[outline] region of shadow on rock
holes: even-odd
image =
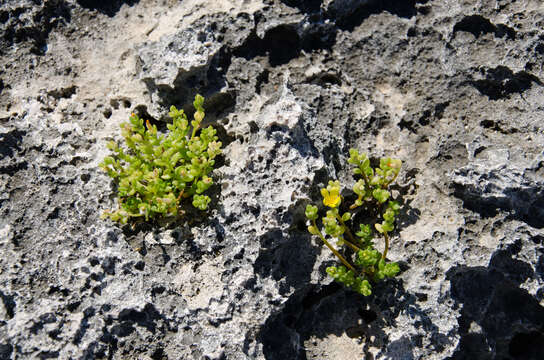
[[[139,2],[139,0],[112,0],[108,1],[100,0],[77,0],[78,4],[84,8],[92,10],[96,10],[110,17],[115,16],[120,9],[123,4],[128,4],[126,5],[132,6]]]
[[[394,15],[405,18],[409,18],[417,14],[416,3],[423,1],[419,0],[377,0],[355,1],[341,1],[337,0],[330,3],[327,9],[327,17],[336,21],[337,26],[343,30],[351,31],[356,27],[362,24],[364,20],[372,15],[386,11]]]
[[[484,196],[458,184],[454,184],[454,196],[463,200],[463,206],[470,210],[478,213],[483,217],[494,217],[501,210],[510,212],[509,217],[515,219],[522,221],[535,228],[544,228],[544,193],[537,186],[520,189],[508,189],[507,196],[503,197]]]
[[[294,293],[281,312],[270,317],[261,330],[259,338],[262,343],[265,358],[270,360],[281,359],[295,359],[304,360],[310,358],[309,348],[314,344],[333,335],[337,337],[345,336],[362,339],[361,352],[370,355],[369,351],[370,347],[385,349],[383,355],[389,359],[413,359],[413,348],[421,345],[420,335],[411,334],[390,342],[386,329],[396,327],[399,314],[407,312],[419,328],[429,335],[432,347],[438,352],[442,351],[449,342],[448,336],[440,333],[438,328],[418,305],[416,296],[405,291],[401,280],[390,280],[374,285],[374,294],[366,298],[335,283]]]
[[[223,242],[225,235],[225,229],[218,219],[207,215],[196,220],[188,220],[181,218],[174,222],[163,223],[156,221],[146,223],[142,222],[134,223],[130,225],[125,225],[121,229],[129,245],[144,257],[151,251],[155,256],[159,254],[164,266],[172,259],[182,259],[195,261],[200,260],[207,251],[215,252],[224,247]],[[215,233],[214,240],[210,242],[208,250],[202,249],[202,245],[195,241],[195,236],[191,229],[197,227],[203,229],[209,229],[211,233]],[[163,238],[172,238],[167,242],[163,244]],[[195,217],[189,219],[195,219]]]
[[[450,270],[447,274],[447,278],[451,283],[451,294],[453,299],[462,305],[461,315],[458,320],[461,339],[455,353],[450,359],[541,359],[544,352],[544,309],[535,298],[519,286],[535,274],[529,264],[513,258],[521,249],[520,244],[514,244],[507,249],[498,251],[493,255],[488,267],[473,267],[459,266]]]
[[[281,0],[281,2],[288,6],[298,8],[301,12],[310,14],[311,13],[319,13],[321,5],[323,1],[324,0]]]
[[[280,284],[280,294],[285,294],[289,292],[291,288],[298,288],[302,284],[306,284],[310,282],[310,278],[313,267],[320,249],[315,247],[310,240],[310,235],[294,235],[288,238],[284,238],[280,230],[273,230],[261,237],[260,241],[261,245],[259,255],[254,264],[254,268],[255,272],[264,278],[271,277]]]
[[[242,57],[248,60],[254,59],[256,57],[267,56],[270,66],[274,67],[285,64],[294,59],[300,56],[302,50],[309,52],[321,49],[331,49],[336,41],[336,30],[332,24],[324,23],[321,16],[310,17],[307,27],[294,24],[281,24],[266,31],[263,38],[260,38],[254,30],[242,45],[233,49],[232,54],[237,57]]]
[[[202,94],[206,99],[204,105],[207,114],[206,121],[215,120],[219,118],[223,118],[233,111],[236,100],[236,93],[233,91],[222,91],[226,86],[225,74],[231,63],[231,57],[225,46],[212,57],[208,71],[198,71],[198,69],[191,71],[187,71],[180,69],[176,77],[171,85],[163,84],[156,84],[153,79],[146,79],[144,82],[150,93],[156,93],[160,99],[159,104],[166,109],[173,105],[179,109],[183,109],[187,116],[191,118],[195,111],[193,104],[193,100],[196,94]]]

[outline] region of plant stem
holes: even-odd
[[[384,189],[388,189],[387,188],[393,181],[395,181],[399,173],[398,171],[393,178],[381,187]]]
[[[312,220],[312,224],[314,227],[318,232],[318,234],[321,239],[325,244],[339,259],[343,264],[355,273],[357,274],[358,273],[356,269],[335,249],[325,238],[322,234],[320,230],[319,230],[315,221],[316,220]]]
[[[361,172],[361,176],[363,177],[365,183],[366,189],[370,189],[370,182],[366,174],[362,168],[361,166],[360,168]],[[352,210],[356,208],[361,205],[356,205],[356,203],[355,203],[351,205],[349,209]],[[358,201],[362,201],[363,200],[363,196],[362,195],[358,195]]]
[[[387,259],[386,258],[389,246],[389,238],[386,231],[383,234],[385,238],[385,248],[382,257],[383,260]]]
[[[370,186],[370,182],[366,174],[362,168],[360,168],[361,170],[361,174],[365,182],[365,184],[367,188],[368,189],[372,188]]]
[[[356,251],[356,252],[361,250],[361,249],[352,243],[348,241],[345,239],[343,239],[344,243],[350,247],[355,251]]]
[[[190,140],[191,140],[195,137],[196,133],[196,132],[200,127],[200,123],[202,120],[197,122],[195,117],[195,119],[196,127],[194,124],[193,127],[192,134]],[[195,114],[196,116],[196,113]]]
[[[358,207],[360,205],[356,205],[357,200],[358,201],[362,202],[363,197],[361,196],[363,195],[358,195],[358,198],[355,203],[350,206],[349,209],[352,210]]]
[[[349,241],[344,240],[344,242],[354,249],[356,251],[361,250],[361,249],[352,244],[357,242],[357,241],[352,234],[350,230],[346,225],[343,220],[338,213],[336,216],[342,226],[344,227],[345,231],[350,239],[350,240],[352,243],[348,242]]]
[[[184,190],[182,190],[176,200],[176,203],[180,204],[179,203],[179,202],[184,192]]]

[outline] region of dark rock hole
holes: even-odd
[[[410,18],[413,16],[417,15],[416,0],[370,0],[368,1],[361,1],[350,11],[346,11],[345,6],[345,2],[341,1],[333,2],[329,7],[326,16],[330,19],[335,20],[338,27],[343,30],[352,31],[356,27],[362,24],[364,20],[374,14],[378,14],[385,11],[397,16],[404,18]]]
[[[281,0],[281,2],[282,2],[288,6],[298,8],[301,12],[308,13],[315,13],[320,11],[322,0]]]
[[[324,286],[318,291],[313,291],[304,297],[302,301],[302,305],[304,309],[309,309],[314,305],[318,303],[323,299],[327,297],[332,295],[341,289],[341,287],[338,283],[334,282]]]
[[[300,38],[296,31],[293,27],[285,25],[281,25],[268,31],[263,39],[263,43],[267,45],[267,50],[269,54],[269,61],[272,67],[288,63],[292,59],[296,58],[300,52],[300,46],[299,48]]]
[[[533,360],[541,359],[544,352],[544,334],[541,332],[534,331],[527,333],[519,333],[515,335],[512,339],[509,344],[509,354],[516,359],[535,359]]]
[[[7,343],[5,344],[0,344],[0,359],[11,359],[12,357],[13,347],[11,344]]]
[[[468,32],[472,34],[477,38],[484,34],[493,33],[497,37],[501,38],[505,36],[511,39],[515,39],[515,30],[505,25],[501,24],[497,26],[492,23],[486,18],[480,15],[473,15],[469,16],[465,16],[462,20],[455,24],[453,30],[454,34],[459,31]]]
[[[358,313],[361,317],[365,323],[369,324],[377,319],[377,313],[374,311],[366,309],[360,309],[359,308]]]
[[[268,55],[270,66],[276,66],[285,64],[299,55],[301,49],[300,44],[301,40],[295,28],[289,25],[280,25],[267,31],[263,39],[260,39],[254,31],[248,37],[241,46],[233,50],[233,56],[242,57],[248,60],[252,59],[258,56]]]
[[[14,299],[14,296],[6,294],[1,291],[0,292],[0,297],[2,301],[8,318],[11,319],[14,317],[15,307],[16,307],[16,303]]]
[[[91,10],[95,10],[108,16],[113,17],[120,9],[123,4],[128,4],[126,5],[132,6],[140,2],[137,0],[111,0],[107,1],[101,0],[77,0],[77,1],[81,7]]]
[[[520,94],[531,88],[534,83],[541,86],[543,85],[539,78],[529,73],[522,71],[514,73],[512,70],[504,66],[499,66],[495,68],[485,70],[485,79],[471,81],[471,84],[482,94],[488,96],[490,100],[496,100],[509,97],[511,94],[516,93]]]
[[[77,91],[78,87],[74,85],[69,87],[52,90],[47,93],[49,97],[50,96],[56,99],[66,98],[67,99],[71,98]]]
[[[151,355],[151,359],[155,360],[159,360],[168,359],[168,358],[164,352],[164,349],[162,348],[157,348]]]

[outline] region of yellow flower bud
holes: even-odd
[[[309,227],[308,225],[308,230],[310,234],[314,235],[318,235],[319,231],[316,228],[316,227],[310,225]]]

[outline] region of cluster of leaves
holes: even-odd
[[[213,170],[216,156],[221,153],[221,142],[217,141],[216,130],[211,126],[203,129],[197,134],[205,114],[203,107],[204,97],[196,95],[194,105],[196,111],[190,127],[186,114],[172,106],[169,113],[174,123],[168,124],[169,134],[159,134],[156,126],[144,121],[133,113],[128,123],[122,123],[122,133],[128,149],[124,149],[112,141],[107,146],[114,154],[105,158],[100,167],[117,182],[119,208],[114,211],[106,211],[103,216],[125,224],[130,218],[141,217],[148,219],[155,216],[175,216],[182,215],[181,203],[184,198],[192,198],[192,205],[201,210],[206,210],[211,198],[203,194],[212,184],[212,178],[207,175]]]
[[[397,275],[400,269],[397,263],[387,261],[386,257],[389,247],[389,233],[394,230],[395,217],[398,215],[400,207],[398,203],[390,200],[391,194],[388,188],[398,175],[401,165],[401,161],[397,159],[381,158],[379,167],[374,169],[370,165],[370,161],[366,154],[359,154],[357,150],[350,149],[349,163],[355,166],[353,173],[362,177],[353,185],[353,192],[357,195],[357,199],[349,208],[352,212],[341,213],[339,208],[343,200],[339,181],[329,181],[328,186],[322,189],[323,203],[328,209],[325,216],[321,218],[325,236],[317,226],[318,210],[317,206],[309,204],[306,209],[306,216],[310,223],[307,230],[313,235],[318,236],[340,261],[343,265],[328,267],[326,271],[330,276],[347,287],[366,296],[371,294],[372,287],[371,283]],[[373,241],[374,235],[371,224],[359,224],[359,230],[354,235],[346,224],[353,217],[352,213],[364,208],[377,215],[374,225],[375,230],[384,237],[384,249],[382,253],[375,249]],[[336,245],[341,246],[346,245],[344,255],[334,247],[325,235],[336,239]],[[383,219],[380,223],[379,218]]]

